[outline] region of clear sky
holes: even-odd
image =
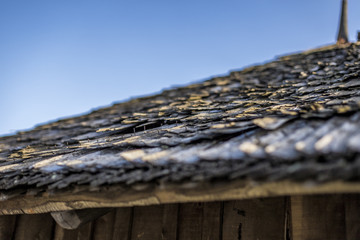
[[[134,1],[116,0],[59,0],[55,1],[43,0],[7,0],[0,3],[0,135],[12,133],[17,130],[30,128],[37,124],[76,114],[83,113],[95,108],[140,95],[147,95],[175,85],[182,85],[214,76],[225,74],[231,70],[273,59],[275,56],[312,48],[334,42],[337,30],[340,10],[340,0],[200,0],[156,0],[150,1],[140,0]],[[356,31],[360,29],[360,1],[349,0],[349,32],[351,41],[355,41]]]

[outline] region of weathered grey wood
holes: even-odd
[[[185,204],[181,204],[179,209],[178,228],[178,240],[196,240],[201,239],[202,234],[201,227],[202,229],[204,203],[187,203]]]
[[[127,208],[117,208],[116,210],[114,224],[113,240],[130,240],[131,238],[131,230],[133,219],[133,208],[129,207],[125,207]]]
[[[292,225],[293,240],[301,240],[306,239],[317,240],[321,240],[325,239],[330,240],[346,239],[345,217],[345,213],[343,197],[342,195],[322,195],[318,196],[299,196],[291,197]]]
[[[77,229],[73,230],[68,230],[63,228],[57,224],[55,228],[54,240],[91,240],[92,226],[92,222],[90,222],[81,226]]]
[[[92,240],[112,240],[113,234],[114,223],[115,215],[115,210],[112,211],[94,221],[94,227]]]
[[[280,197],[276,198],[260,199],[237,201],[224,202],[223,231],[223,240],[244,239],[275,240],[284,239],[285,233],[285,216],[286,202],[284,197]]]
[[[345,209],[346,225],[346,234],[347,240],[356,240],[360,239],[360,195],[357,195],[353,194],[351,195],[345,195],[344,198]]]
[[[15,216],[3,215],[5,216],[0,216],[0,239],[4,239],[4,240],[8,239],[12,239],[12,238],[14,234],[16,220],[16,216]]]
[[[222,224],[221,222],[222,218],[221,213],[222,215],[222,208],[223,206],[221,202],[212,202],[208,203],[204,203],[203,213],[202,226],[202,240],[208,240],[221,239],[221,230]]]
[[[162,232],[163,218],[163,213],[164,205],[155,205],[153,206],[139,207],[135,207],[134,210],[131,239],[151,240],[156,239],[161,239]]]
[[[31,239],[42,240],[48,240],[52,238],[54,229],[55,223],[50,214],[38,214],[36,215],[22,215],[18,217],[15,235],[15,240],[27,240]]]
[[[75,229],[84,224],[97,219],[98,218],[104,215],[110,211],[114,209],[110,208],[95,208],[93,209],[87,209],[68,211],[56,212],[52,212],[51,215],[54,219],[62,228],[67,229]]]
[[[161,240],[171,240],[176,239],[177,234],[178,218],[179,204],[165,204],[163,210],[163,214],[162,233]]]
[[[21,214],[25,213],[29,214],[49,212],[64,210],[73,210],[75,205],[76,209],[93,208],[118,207],[140,206],[159,204],[193,202],[222,201],[248,199],[259,197],[311,194],[360,193],[360,183],[331,182],[318,185],[310,188],[302,183],[291,182],[287,181],[263,183],[258,185],[253,184],[239,180],[215,185],[207,183],[200,184],[193,189],[184,189],[177,185],[173,185],[166,189],[158,189],[150,188],[141,192],[133,190],[123,191],[116,186],[111,186],[106,189],[102,189],[102,193],[84,191],[74,194],[66,192],[55,195],[37,197],[31,196],[17,197],[1,202],[0,215],[17,214]],[[82,204],[77,204],[80,200]],[[171,193],[168,192],[171,188]]]

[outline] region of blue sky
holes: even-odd
[[[147,95],[175,85],[181,85],[219,75],[225,74],[231,70],[273,59],[277,55],[309,49],[334,42],[337,30],[340,7],[340,0],[304,0],[300,1],[286,0],[226,0],[220,1],[206,0],[161,1],[69,0],[55,1],[41,0],[27,1],[0,1],[0,135],[12,133],[18,130],[31,128],[35,125],[67,116],[83,113],[95,108],[140,95]],[[360,1],[349,0],[349,32],[351,41],[355,41],[356,31],[360,29]]]

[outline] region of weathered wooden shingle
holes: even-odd
[[[73,188],[77,186],[89,186],[92,190],[115,184],[140,188],[148,183],[159,185],[178,183],[229,181],[242,179],[260,182],[268,182],[284,180],[319,183],[340,180],[347,182],[359,182],[360,175],[360,45],[352,44],[345,47],[334,46],[279,58],[272,62],[232,72],[227,76],[214,78],[184,87],[164,91],[160,94],[113,105],[79,117],[70,118],[39,126],[32,130],[0,138],[0,189],[3,199],[20,194],[35,195],[45,191]]]

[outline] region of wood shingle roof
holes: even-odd
[[[32,130],[0,138],[0,204],[2,213],[41,212],[89,207],[141,205],[169,202],[199,200],[222,200],[246,197],[322,192],[360,192],[360,44],[350,44],[346,46],[332,46],[282,57],[268,63],[233,72],[227,76],[213,78],[203,82],[165,91],[157,95],[136,99],[98,110],[86,115],[62,120],[39,126]]]

